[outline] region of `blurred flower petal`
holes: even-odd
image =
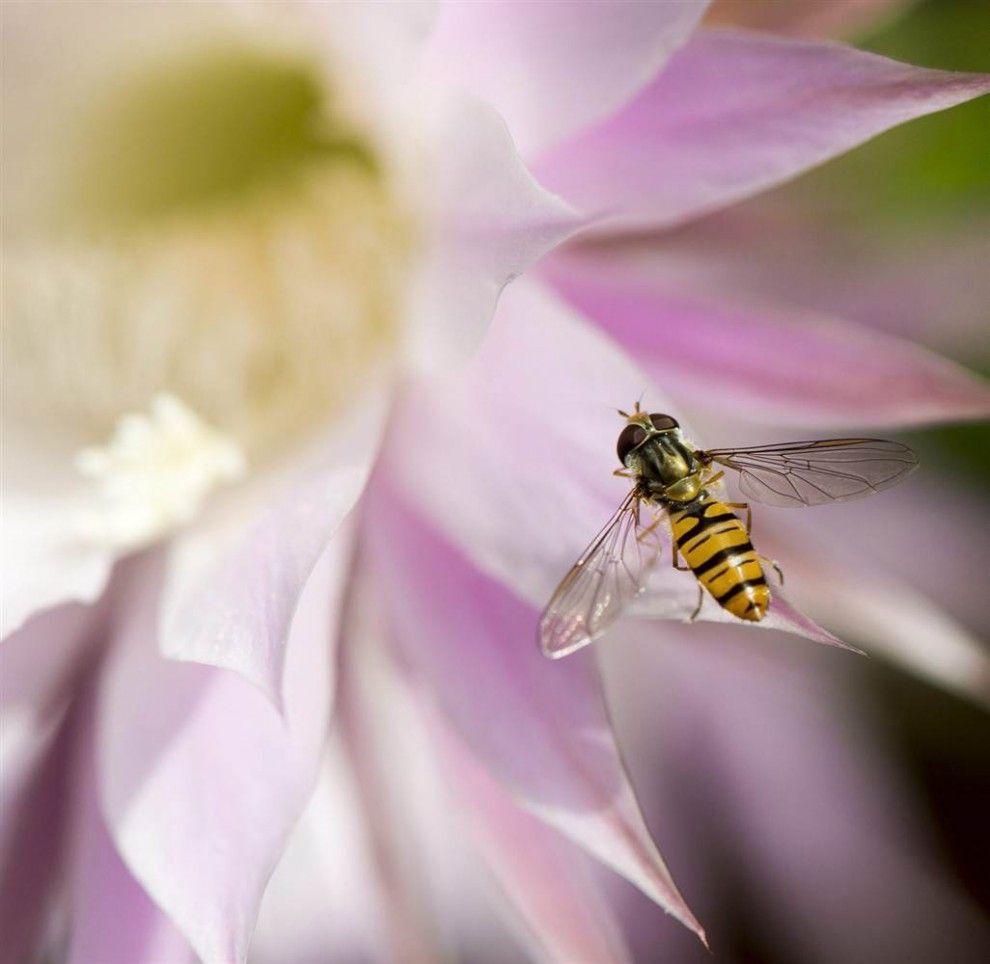
[[[492,104],[506,120],[522,153],[527,156],[594,122],[620,106],[660,70],[673,50],[687,39],[707,6],[707,0],[681,0],[675,3],[643,3],[636,0],[544,0],[538,3],[505,3],[492,0],[444,3],[428,48],[434,70]]]
[[[385,405],[383,393],[364,399],[350,418],[321,442],[302,468],[297,467],[293,477],[267,485],[232,496],[198,525],[175,538],[169,549],[168,569],[160,619],[162,653],[169,658],[202,663],[236,671],[267,694],[277,707],[282,705],[282,670],[293,614],[313,567],[360,495],[378,446]]]
[[[44,727],[37,722],[5,711],[1,719],[0,764],[3,774],[0,801],[0,932],[3,936],[2,959],[13,963],[40,958],[39,951],[47,946],[46,924],[58,895],[66,860],[68,816],[72,805],[72,771],[77,740],[73,731],[74,715],[59,716]]]
[[[79,779],[73,790],[73,810],[74,836],[68,900],[69,938],[64,959],[69,964],[184,964],[196,960],[192,950],[173,923],[153,901],[124,865],[107,831],[98,803],[91,718],[82,725],[85,734],[73,772]]]
[[[923,238],[885,240],[882,251],[846,243],[847,269],[844,275],[827,263],[818,262],[817,279],[808,278],[799,290],[803,302],[830,310],[947,353],[976,368],[985,366],[990,350],[986,342],[985,306],[990,303],[990,272],[985,271],[990,259],[990,230],[985,222],[942,232],[929,231]]]
[[[863,642],[870,652],[881,655],[938,685],[990,706],[990,660],[984,643],[970,634],[935,603],[907,585],[878,575],[868,580],[844,571],[823,572],[819,567],[802,594],[808,609],[848,638]]]
[[[984,306],[990,302],[990,232],[981,220],[926,230],[922,236],[881,231],[873,236],[864,231],[858,212],[819,211],[802,186],[753,199],[670,231],[611,238],[581,253],[608,260],[629,282],[671,291],[706,292],[706,296],[755,303],[774,303],[800,313],[807,310],[855,320],[966,360],[981,359],[986,352]]]
[[[355,801],[364,821],[370,868],[380,903],[379,939],[385,959],[400,958],[409,964],[423,964],[456,956],[459,925],[463,916],[475,916],[472,895],[461,868],[464,846],[457,821],[436,821],[435,814],[451,812],[451,800],[439,771],[419,707],[414,704],[410,688],[396,670],[394,654],[389,646],[391,612],[382,602],[391,592],[362,540],[348,587],[341,629],[341,667],[332,748],[344,753],[352,770]]]
[[[330,653],[346,556],[339,540],[323,558],[308,583],[292,623],[286,659],[284,716],[280,716],[267,698],[235,672],[161,659],[155,643],[154,606],[157,590],[152,558],[144,561],[129,590],[133,607],[121,629],[102,685],[98,737],[103,808],[112,837],[132,873],[176,923],[201,958],[209,964],[243,961],[265,883],[312,789],[323,743],[331,693]]]
[[[495,778],[503,782],[523,805],[628,879],[702,938],[704,934],[677,890],[645,826],[614,743],[593,663],[579,656],[558,664],[544,659],[535,643],[537,612],[482,575],[402,503],[383,477],[370,492],[368,534],[375,570],[386,582],[400,654],[452,727]]]
[[[909,587],[961,621],[978,636],[990,635],[990,612],[975,573],[990,572],[990,541],[976,537],[987,508],[979,493],[969,489],[964,478],[947,479],[942,464],[923,458],[921,468],[908,483],[883,493],[883,512],[870,500],[828,509],[824,518],[815,513],[782,513],[774,517],[767,537],[804,546],[809,557],[825,556],[830,568],[840,568],[854,580],[880,574],[905,588]],[[918,550],[923,546],[924,566],[918,565]],[[781,544],[781,555],[787,551]]]
[[[388,961],[384,937],[386,926],[367,840],[367,814],[363,812],[354,785],[354,778],[338,738],[332,738],[319,770],[318,782],[265,891],[257,928],[251,943],[251,960],[270,964],[311,964],[318,962]]]
[[[767,643],[745,651],[713,629],[695,632],[675,628],[661,639],[623,640],[605,658],[608,689],[632,770],[660,807],[656,815],[683,832],[670,849],[690,848],[685,875],[717,901],[742,901],[755,933],[769,937],[780,957],[796,960],[977,960],[987,932],[972,901],[952,885],[929,846],[909,792],[891,766],[890,748],[869,735],[869,719],[845,670],[860,666],[816,648],[780,648]],[[731,917],[713,925],[713,945],[730,940]],[[705,864],[716,879],[715,894],[693,875]],[[650,935],[655,945],[657,925],[649,922]],[[672,944],[672,959],[683,959]]]
[[[915,0],[785,0],[715,0],[706,15],[706,23],[735,25],[795,36],[815,37],[834,36],[848,37],[875,29],[888,19],[909,7]]]
[[[410,962],[447,959],[468,939],[496,940],[504,950],[506,938],[492,933],[490,876],[496,881],[515,914],[505,915],[540,959],[568,961],[623,961],[627,959],[611,910],[589,878],[589,860],[551,828],[523,811],[520,805],[455,736],[426,693],[399,670],[384,643],[391,636],[390,615],[379,602],[387,585],[373,560],[365,559],[349,591],[337,716],[355,773],[360,809],[366,825],[348,837],[368,832],[383,909],[382,918],[371,931],[391,940],[392,954]],[[325,895],[340,871],[327,859],[327,879],[315,886]],[[334,772],[336,795],[351,782],[346,773]],[[329,804],[325,794],[318,827],[325,827]],[[460,818],[436,822],[438,811]],[[353,872],[345,883],[353,901]],[[339,748],[331,743],[331,760],[338,761]]]
[[[539,180],[582,209],[611,215],[617,225],[649,227],[673,224],[772,187],[898,124],[963,102],[990,91],[989,76],[927,70],[837,45],[799,41],[728,31],[699,32],[675,55],[661,75],[631,103],[608,120],[554,150],[535,167]]]
[[[698,405],[780,424],[870,426],[911,424],[985,417],[990,411],[990,385],[951,362],[912,343],[850,322],[810,311],[750,301],[689,293],[683,286],[666,287],[650,278],[649,266],[653,259],[621,258],[607,251],[589,251],[555,258],[547,269],[558,291],[581,312],[594,319],[643,365],[656,381]]]
[[[438,716],[431,732],[439,742],[439,751],[446,779],[463,808],[474,838],[489,868],[534,940],[540,957],[554,961],[626,962],[629,956],[613,912],[592,879],[585,859],[554,830],[524,811],[446,727]]]
[[[3,961],[30,961],[44,944],[46,928],[67,861],[68,825],[75,801],[73,779],[77,771],[80,722],[78,688],[102,641],[100,630],[105,608],[67,605],[36,616],[0,645],[0,833],[0,932],[3,936]]]
[[[37,615],[0,644],[0,707],[5,712],[23,711],[42,724],[62,714],[79,682],[79,676],[104,641],[107,606],[102,603],[95,606],[68,604]]]
[[[74,521],[77,512],[82,509],[77,486],[65,467],[31,456],[31,447],[21,444],[20,432],[9,431],[5,424],[2,481],[4,509],[0,517],[0,534],[8,559],[17,563],[4,565],[0,601],[0,638],[6,637],[36,612],[67,602],[93,602],[103,591],[116,555],[106,547],[87,545],[77,539]]]
[[[447,96],[435,112],[437,155],[431,174],[434,216],[429,244],[413,296],[409,351],[415,364],[429,371],[445,368],[474,350],[488,325],[501,289],[540,257],[588,221],[538,184],[520,159],[503,120],[488,106],[462,97]]]
[[[113,554],[102,547],[76,545],[67,529],[69,522],[63,511],[64,505],[26,498],[14,492],[5,495],[3,535],[4,550],[18,563],[4,567],[2,611],[3,615],[0,637],[6,637],[32,615],[53,606],[71,601],[92,603],[103,590],[113,564]]]
[[[909,581],[891,574],[891,567],[877,561],[868,525],[857,526],[855,512],[850,520],[824,524],[818,519],[769,519],[762,538],[767,547],[790,544],[788,570],[803,607],[836,632],[921,677],[978,702],[990,705],[990,657],[985,646],[930,596],[932,589],[926,585],[912,586]],[[881,540],[894,537],[891,530],[902,527],[913,534],[910,550],[916,557],[918,546],[926,545],[923,528],[914,528],[915,513],[905,513],[899,526],[886,523]],[[933,530],[944,540],[950,523],[937,522]]]
[[[862,655],[862,651],[840,639],[820,626],[792,605],[784,595],[772,571],[767,568],[766,572],[773,594],[769,611],[757,627],[745,624],[719,606],[707,595],[702,598],[702,605],[696,621],[717,623],[733,627],[737,631],[749,633],[756,629],[762,630],[775,629],[799,635],[817,642],[847,650]],[[691,613],[697,604],[699,595],[697,583],[693,577],[682,574],[673,586],[675,577],[669,575],[667,580],[653,579],[650,587],[630,608],[630,616],[684,622],[687,614]]]

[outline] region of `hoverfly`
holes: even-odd
[[[663,551],[663,525],[670,530],[672,566],[693,572],[698,583],[699,601],[690,621],[699,614],[706,590],[722,608],[743,621],[760,622],[772,602],[763,564],[773,565],[782,582],[780,568],[757,553],[750,540],[751,511],[748,503],[725,503],[711,493],[728,468],[737,471],[740,490],[754,501],[776,506],[808,506],[863,497],[897,483],[919,464],[910,448],[892,441],[866,438],[821,439],[742,448],[699,450],[683,436],[677,421],[669,415],[643,413],[638,402],[633,413],[619,412],[627,421],[617,440],[617,455],[623,467],[614,473],[635,480],[632,490],[557,587],[539,622],[539,640],[542,651],[551,658],[563,657],[604,634],[630,602],[642,592]]]

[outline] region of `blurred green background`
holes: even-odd
[[[982,229],[990,237],[990,96],[901,126],[801,179],[791,190],[804,200],[829,198],[829,217],[840,218],[860,235],[887,237],[966,234]],[[985,0],[923,0],[910,6],[880,30],[851,40],[860,48],[914,64],[941,69],[987,72],[990,68],[990,3]],[[983,491],[990,473],[990,425],[971,424],[915,433],[908,439],[927,459],[948,459],[954,470],[967,474],[970,484]],[[972,321],[986,331],[981,350],[957,360],[990,378],[990,306],[984,306],[985,316]]]

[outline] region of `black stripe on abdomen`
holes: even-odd
[[[748,589],[767,585],[765,577],[761,576],[754,578],[741,580],[724,593],[716,598],[717,602],[723,606],[736,596]]]
[[[696,523],[691,529],[681,534],[677,539],[677,543],[679,547],[683,547],[689,540],[699,535],[703,532],[709,531],[718,523],[730,520],[734,522],[738,521],[737,517],[731,512],[727,512],[712,516],[702,515],[692,516]]]
[[[699,579],[722,564],[740,564],[746,560],[742,558],[746,553],[754,552],[752,545],[748,541],[738,545],[726,547],[717,551],[692,571]],[[739,563],[733,563],[732,559],[739,559]]]

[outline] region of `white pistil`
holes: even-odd
[[[103,506],[79,515],[76,528],[81,538],[128,550],[146,544],[193,519],[207,495],[221,484],[242,478],[246,467],[245,456],[236,442],[202,421],[188,406],[171,394],[159,394],[152,401],[149,415],[132,413],[121,417],[107,446],[82,449],[76,456],[77,470],[97,483]]]

